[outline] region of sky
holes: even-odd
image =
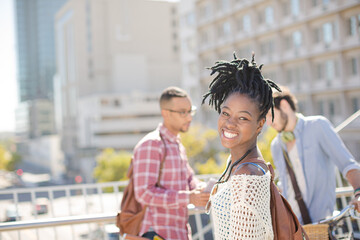
[[[7,131],[15,131],[15,109],[18,103],[16,75],[16,47],[14,27],[14,4],[13,0],[0,0],[0,28],[1,32],[0,43],[0,132]]]

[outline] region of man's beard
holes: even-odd
[[[283,121],[284,119],[283,124],[283,126],[281,130],[278,132],[283,132],[285,129],[288,123],[288,115],[285,113],[280,109],[280,114]]]

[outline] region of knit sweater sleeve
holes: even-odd
[[[231,239],[273,239],[273,234],[270,209],[270,174],[269,172],[262,176],[250,175],[236,175],[232,176],[229,182],[229,185],[231,193],[231,206],[230,229]]]

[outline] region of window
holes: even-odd
[[[284,40],[285,50],[289,50],[291,47],[291,36],[288,35],[284,37]]]
[[[243,30],[246,32],[250,32],[251,30],[251,19],[249,15],[244,15],[243,18]]]
[[[200,9],[200,18],[205,19],[206,19],[210,16],[211,12],[210,11],[210,6],[208,5],[204,5],[206,6],[202,6]]]
[[[221,6],[220,7],[219,5],[220,9],[224,10],[224,11],[229,9],[230,8],[230,4],[229,0],[220,0],[221,2],[220,1]]]
[[[355,58],[351,58],[351,75],[357,75],[358,73],[358,63],[357,58],[353,57]]]
[[[222,26],[223,30],[222,30],[224,35],[227,36],[231,34],[231,30],[230,23],[228,22],[224,22]]]
[[[321,39],[322,29],[320,28],[315,28],[314,31],[314,43],[319,43]]]
[[[349,35],[352,36],[356,35],[356,25],[357,25],[356,21],[356,17],[355,16],[351,16],[353,17],[350,17],[349,22]]]
[[[195,14],[191,12],[192,13],[188,13],[186,16],[186,22],[187,26],[194,26],[195,24]]]
[[[321,63],[317,63],[316,68],[316,75],[317,79],[322,79],[323,77],[323,65]]]
[[[324,115],[324,102],[321,100],[319,100],[318,103],[318,110],[320,115]]]
[[[335,62],[334,60],[327,60],[325,63],[325,68],[326,78],[329,80],[331,80],[335,78],[336,77]]]
[[[222,23],[222,24],[218,26],[218,34],[219,39],[224,38],[225,36],[225,38],[231,34],[230,24],[229,22],[226,22]]]
[[[201,32],[200,36],[201,44],[207,44],[209,41],[209,37],[207,32],[206,31],[202,31],[204,32]]]
[[[351,100],[352,109],[354,113],[360,109],[360,103],[359,105],[360,100],[359,98],[353,97]]]
[[[274,12],[272,7],[269,6],[265,8],[265,23],[269,25],[272,24],[273,24],[274,20]]]
[[[291,0],[291,12],[293,16],[298,16],[300,12],[300,9],[299,0]]]
[[[323,26],[323,35],[324,39],[323,39],[325,43],[330,44],[333,40],[333,27],[331,23],[325,23]]]
[[[329,103],[329,111],[330,119],[333,119],[335,115],[335,105],[334,100],[330,100]]]
[[[292,35],[293,41],[293,46],[296,48],[300,48],[302,43],[302,35],[300,31],[295,31],[295,33],[294,31]]]
[[[242,19],[238,17],[237,19],[236,17],[236,29],[239,33],[243,28],[243,26]]]

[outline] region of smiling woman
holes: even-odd
[[[229,157],[227,167],[211,192],[211,196],[206,207],[207,212],[212,211],[215,235],[215,239],[294,239],[293,234],[302,227],[292,229],[286,237],[277,236],[277,224],[282,224],[274,221],[273,207],[275,203],[270,204],[276,194],[271,174],[257,146],[257,137],[260,133],[265,122],[266,116],[269,110],[273,111],[272,87],[279,91],[281,90],[272,80],[264,79],[261,73],[261,68],[256,65],[253,54],[251,62],[246,59],[237,59],[234,53],[234,58],[231,62],[223,61],[218,62],[211,68],[212,74],[217,73],[209,88],[209,92],[204,95],[203,104],[209,96],[209,105],[214,107],[219,113],[218,124],[218,132],[223,146],[229,149],[231,154]],[[300,232],[300,240],[303,236]]]

